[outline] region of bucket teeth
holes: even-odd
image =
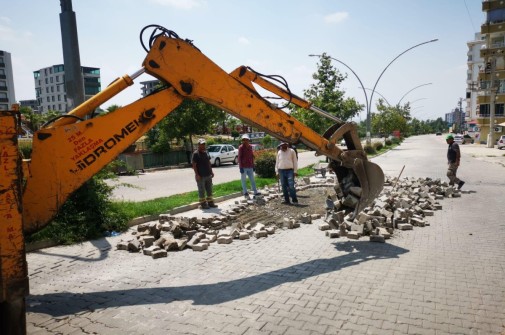
[[[327,130],[323,136],[328,139],[332,144],[344,137],[347,148],[341,156],[342,161],[332,160],[329,166],[334,172],[337,177],[342,194],[342,203],[349,211],[353,211],[353,218],[366,207],[371,204],[383,189],[384,179],[384,174],[382,170],[378,165],[367,160],[366,154],[362,148],[360,140],[357,134],[356,125],[352,123],[334,124]]]

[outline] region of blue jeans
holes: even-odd
[[[241,172],[241,180],[243,192],[243,194],[249,193],[247,191],[246,176],[249,177],[250,182],[253,193],[256,194],[257,192],[254,176],[254,172],[253,168],[243,168],[241,169],[245,172]]]
[[[281,185],[282,187],[283,195],[286,202],[289,202],[289,197],[291,197],[292,201],[296,203],[297,201],[298,203],[294,181],[295,183],[294,176],[294,170],[292,169],[279,169],[278,171]]]

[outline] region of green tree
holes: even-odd
[[[372,114],[371,124],[373,132],[382,134],[387,135],[391,134],[395,130],[399,130],[401,134],[405,134],[408,130],[407,123],[407,116],[410,117],[410,106],[407,104],[403,106],[386,106],[383,99],[379,99],[377,104],[377,108],[378,112]]]
[[[170,142],[175,139],[183,139],[189,136],[191,142],[193,135],[201,135],[210,131],[213,125],[220,122],[224,119],[224,112],[216,108],[201,101],[186,99],[179,107],[162,120],[152,129],[147,134],[147,143],[154,152],[167,152],[170,148]]]
[[[358,104],[354,98],[344,98],[345,92],[340,87],[341,83],[346,79],[347,75],[343,75],[332,65],[330,57],[325,53],[319,58],[320,62],[317,65],[317,72],[312,76],[316,83],[312,84],[310,88],[304,91],[304,98],[315,106],[345,121],[350,119],[359,113],[365,106]],[[311,111],[296,107],[291,107],[291,112],[293,116],[317,132],[322,133],[334,123],[334,122]]]

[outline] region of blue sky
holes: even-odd
[[[403,98],[402,102],[412,101],[412,115],[420,119],[432,119],[442,117],[456,107],[459,99],[465,97],[467,62],[467,42],[474,38],[485,18],[480,0],[237,0],[73,0],[73,9],[77,17],[81,64],[101,68],[102,88],[119,76],[132,73],[140,68],[145,55],[139,41],[140,29],[149,24],[158,24],[176,32],[182,38],[191,39],[202,52],[229,73],[240,65],[250,66],[260,73],[282,75],[288,82],[292,91],[299,96],[313,83],[312,74],[316,71],[318,59],[307,55],[325,52],[350,66],[358,75],[366,88],[372,89],[383,69],[399,54],[410,47],[435,38],[440,40],[413,49],[398,58],[386,71],[378,83],[374,100],[382,95],[393,105]],[[60,0],[0,0],[0,49],[12,53],[16,98],[22,100],[35,98],[33,71],[55,64],[63,63],[59,18]],[[358,81],[347,68],[335,62],[337,68],[349,76],[341,85],[348,95],[364,105],[365,97]],[[126,105],[140,97],[140,86],[135,84],[101,107],[105,108],[112,104]],[[149,75],[142,75],[136,82],[152,79]],[[420,85],[424,85],[408,93],[412,89]]]

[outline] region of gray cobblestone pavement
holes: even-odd
[[[394,237],[385,243],[371,243],[365,240],[329,239],[314,225],[303,225],[298,229],[281,231],[264,239],[236,240],[230,245],[212,244],[208,251],[200,252],[186,251],[172,253],[166,258],[154,260],[144,255],[115,250],[114,246],[122,236],[106,238],[77,245],[48,248],[28,254],[31,294],[27,300],[28,309],[27,320],[29,334],[505,334],[505,227],[503,199],[505,180],[505,167],[467,154],[463,158],[461,175],[467,182],[465,188],[471,192],[460,197],[442,200],[443,209],[428,219],[430,226],[402,232],[395,231]],[[407,160],[412,165],[425,165],[427,176],[445,177],[443,161],[445,147],[431,139],[422,138],[407,141],[398,149],[376,160],[387,171],[399,171],[402,165],[394,159],[425,141],[437,147],[431,154],[439,157],[426,162],[424,154],[418,154],[419,161]],[[416,169],[407,169],[405,176],[416,175]]]

